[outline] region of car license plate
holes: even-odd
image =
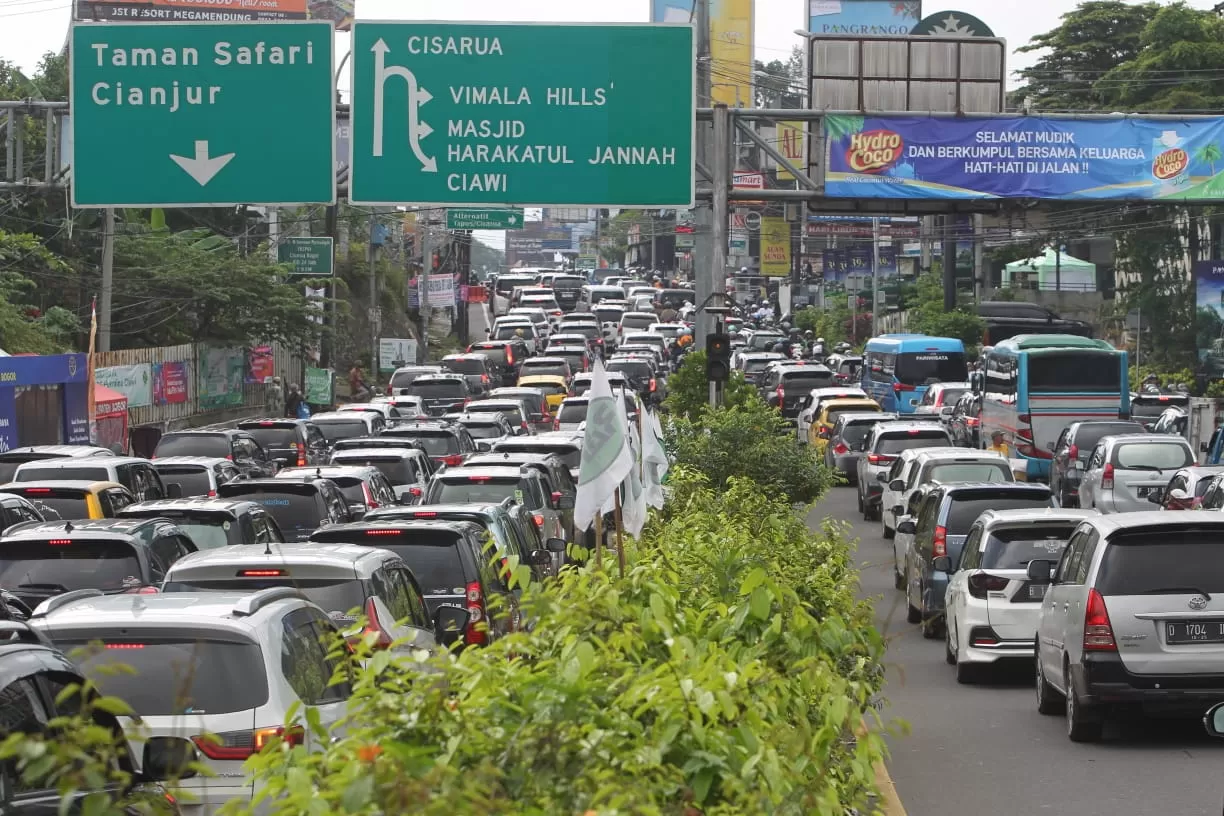
[[[1138,498],[1146,498],[1151,492],[1153,488],[1151,487],[1137,487],[1136,493]]]
[[[1170,644],[1211,643],[1224,643],[1224,621],[1218,620],[1205,620],[1203,621],[1175,621],[1165,623],[1166,642]]]
[[[1044,584],[1030,584],[1027,588],[1027,595],[1030,600],[1043,600],[1045,596],[1048,585]]]

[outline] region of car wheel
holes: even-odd
[[[894,585],[897,590],[904,590],[905,586],[905,579],[901,572],[897,569],[894,563]]]
[[[907,623],[914,624],[919,624],[922,620],[922,615],[920,610],[909,603],[907,598]],[[904,584],[904,579],[901,580]]]
[[[882,508],[881,510],[881,517],[882,537],[887,540],[893,540],[896,534],[895,529],[889,528],[884,518]]]
[[[924,639],[934,640],[940,637],[941,633],[941,618],[937,616],[935,617],[926,617],[921,621],[922,635]]]
[[[1067,687],[1066,702],[1067,733],[1070,740],[1074,742],[1095,742],[1101,739],[1103,727],[1103,720],[1100,712],[1094,708],[1086,706],[1077,699],[1074,677],[1068,668],[1066,672],[1066,683]]]
[[[860,514],[864,511],[863,498],[861,492],[856,489],[856,497],[857,509]]]
[[[953,647],[953,628],[950,624],[945,627],[945,661],[950,665],[957,665],[957,657],[956,652]],[[959,678],[959,665],[958,667],[958,680]]]
[[[1036,685],[1037,708],[1039,713],[1050,716],[1063,714],[1065,710],[1065,702],[1061,694],[1046,680],[1040,659],[1035,658],[1036,668]]]

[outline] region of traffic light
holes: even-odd
[[[730,377],[730,364],[731,356],[730,335],[723,333],[711,333],[706,336],[706,372],[707,380],[713,382],[727,382]]]

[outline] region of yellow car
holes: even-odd
[[[49,481],[15,482],[0,488],[0,492],[16,494],[30,501],[44,516],[48,521],[65,520],[114,518],[119,510],[135,502],[133,495],[122,484],[106,481]]]
[[[821,405],[819,414],[809,427],[809,441],[818,453],[822,455],[828,443],[829,436],[837,419],[841,414],[856,412],[881,412],[881,406],[872,399],[859,397],[829,400]]]
[[[523,388],[532,388],[542,391],[546,398],[549,408],[554,412],[559,408],[562,402],[570,394],[565,377],[558,375],[529,375],[518,378],[517,386]]]

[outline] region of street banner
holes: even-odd
[[[1035,116],[903,117],[866,117],[855,115],[829,115],[825,120],[827,174],[824,194],[833,198],[947,199],[1130,200],[1224,201],[1224,117],[1172,120],[1126,116],[1104,119],[1052,119]]]
[[[211,348],[202,350],[198,356],[199,366],[197,385],[197,395],[200,408],[206,411],[241,406],[243,401],[243,385],[245,378],[245,352],[241,349],[218,349]]]
[[[592,385],[588,392],[587,428],[580,460],[580,470],[574,510],[574,521],[577,529],[586,530],[591,527],[601,509],[620,487],[621,482],[628,477],[634,461],[618,404],[623,401],[613,395],[608,377],[601,361],[596,359],[592,374]]]
[[[776,148],[782,156],[798,169],[802,170],[807,158],[806,145],[806,123],[801,121],[779,122],[776,129],[777,141]],[[780,180],[791,180],[795,178],[792,173],[780,164],[777,164],[776,176]]]
[[[99,368],[95,369],[95,382],[124,395],[127,399],[129,408],[148,406],[153,405],[152,371],[150,363]]]
[[[428,275],[426,295],[426,306],[430,308],[454,308],[456,301],[455,281],[452,274],[443,274],[432,274]]]
[[[331,370],[311,367],[307,367],[306,372],[304,395],[305,401],[309,404],[319,406],[330,406],[333,402],[333,379]]]
[[[166,362],[153,365],[153,396],[155,405],[181,404],[187,401],[187,364],[183,362]]]
[[[1192,269],[1196,290],[1196,346],[1201,368],[1207,376],[1213,378],[1224,377],[1224,261],[1216,260],[1194,262]]]
[[[808,0],[808,30],[815,35],[908,35],[921,18],[921,0]]]
[[[781,217],[763,217],[761,221],[760,246],[760,268],[762,276],[771,277],[788,277],[791,272],[791,232],[790,223]]]
[[[354,0],[243,0],[76,0],[76,19],[86,21],[110,21],[159,23],[170,22],[244,21],[327,20],[335,22],[337,30],[350,30],[354,15]]]
[[[272,346],[264,345],[251,348],[248,353],[248,369],[246,379],[246,383],[270,383],[275,373],[275,366]]]

